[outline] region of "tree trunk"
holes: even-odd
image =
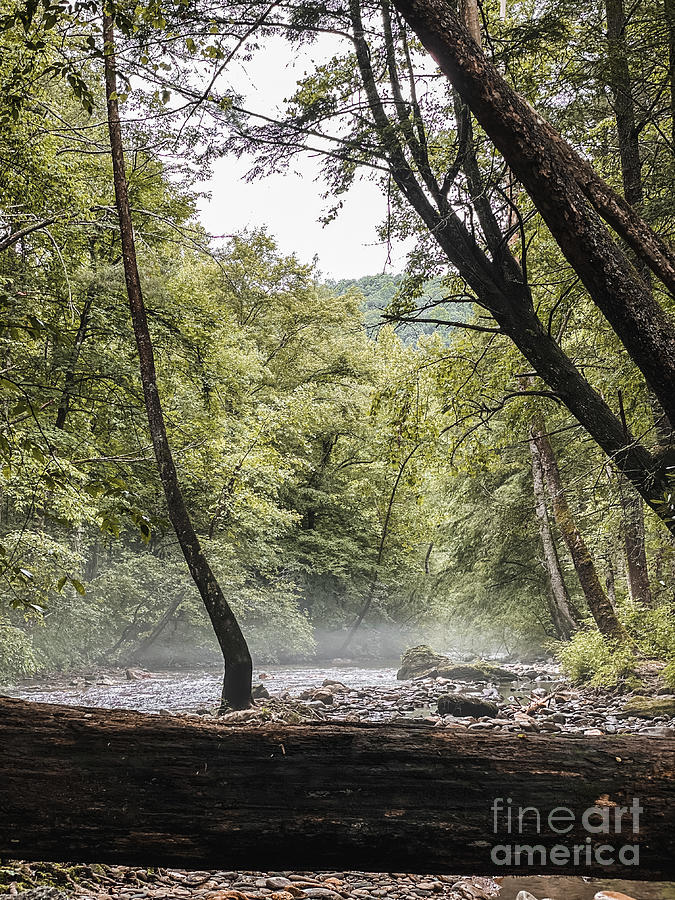
[[[64,378],[64,385],[57,412],[55,427],[63,430],[68,415],[75,382],[75,374],[76,368],[85,338],[90,319],[90,314],[93,301],[93,297],[90,292],[86,298],[82,309],[77,333]]]
[[[182,596],[173,601],[149,634],[144,637],[130,654],[128,658],[130,662],[138,662],[152,645],[160,636],[174,616],[183,601]]]
[[[625,199],[636,209],[640,209],[644,199],[640,152],[626,39],[627,22],[623,0],[605,0],[607,21],[607,35],[611,85],[614,103],[620,161]],[[648,572],[645,544],[644,509],[641,498],[632,493],[629,485],[620,482],[623,516],[628,588],[631,599],[650,605],[652,600]],[[664,415],[656,398],[651,397],[658,434],[665,430]],[[650,290],[650,273],[647,267],[641,272],[646,285]]]
[[[526,277],[510,252],[491,208],[484,186],[474,182],[477,172],[469,157],[470,123],[464,115],[458,115],[458,123],[465,129],[459,140],[469,161],[468,182],[492,258],[488,257],[447,200],[447,188],[436,183],[424,157],[418,162],[420,147],[415,141],[408,149],[434,204],[407,160],[403,145],[397,139],[397,124],[388,116],[378,90],[362,19],[359,0],[349,0],[357,62],[375,127],[393,179],[402,194],[419,216],[448,259],[494,317],[503,331],[514,343],[537,372],[667,525],[675,534],[675,520],[662,501],[670,486],[662,475],[654,478],[659,463],[642,445],[626,435],[622,422],[593,388],[538,319]],[[467,36],[472,54],[476,55],[475,43]]]
[[[223,654],[225,668],[222,695],[222,706],[237,709],[247,708],[251,702],[252,661],[247,644],[236,619],[202,550],[184,501],[168,438],[158,389],[153,350],[138,270],[131,213],[128,197],[122,134],[117,97],[117,82],[113,18],[104,13],[103,28],[106,97],[115,193],[119,221],[126,285],[139,358],[141,377],[150,432],[170,519],[190,572],[205,605]]]
[[[614,564],[611,552],[608,552],[606,558],[606,567],[605,584],[608,598],[613,607],[616,607],[616,590]]]
[[[549,439],[540,424],[531,428],[531,438],[536,444],[554,513],[555,519],[563,539],[570,553],[583,592],[590,611],[600,631],[604,636],[614,639],[621,639],[624,635],[624,631],[609,600],[602,587],[591,553],[583,538],[568,504],[554,452]]]
[[[628,590],[630,598],[634,601],[648,606],[652,605],[652,596],[645,545],[645,534],[644,509],[640,497],[633,493],[628,485],[621,485],[622,493],[621,497],[624,525],[624,541]]]
[[[4,699],[0,701],[0,795],[4,799],[0,826],[0,855],[13,858],[233,870],[359,870],[389,872],[533,874],[525,853],[519,864],[500,866],[490,858],[494,845],[582,846],[581,864],[566,869],[568,874],[667,880],[675,878],[675,739],[643,737],[513,735],[394,726],[336,724],[242,728],[207,722],[113,710],[81,709]],[[583,828],[582,813],[597,806],[611,813],[609,834]],[[594,856],[597,848],[638,845],[639,865],[621,866],[616,851]],[[549,811],[562,806],[574,814],[565,818],[563,835],[558,817],[555,831],[548,826]],[[540,810],[541,833],[532,809],[522,819],[522,833],[516,833],[518,806]],[[562,865],[553,865],[548,857],[545,865],[536,865],[537,874],[562,874]],[[512,831],[508,834],[504,811],[507,796],[515,807]],[[636,828],[632,812],[615,813],[616,806],[631,807],[635,798],[641,808]]]
[[[547,510],[543,468],[534,436],[531,436],[529,442],[533,480],[535,509],[543,551],[543,559],[550,587],[550,608],[552,620],[558,637],[567,641],[577,629],[578,624],[561,568]]]
[[[477,45],[481,47],[482,42],[481,27],[481,18],[477,0],[461,0],[460,7],[462,18],[469,32]]]
[[[669,71],[670,91],[671,127],[671,135],[673,146],[675,146],[675,0],[664,0],[664,11],[667,27],[669,54],[668,67]]]
[[[531,197],[567,259],[645,377],[671,421],[675,421],[675,327],[672,320],[657,303],[585,197],[589,196],[608,218],[614,209],[613,227],[623,229],[622,234],[671,290],[675,290],[675,258],[628,204],[605,185],[602,189],[586,166],[547,123],[507,85],[492,63],[483,55],[446,0],[394,0],[396,6],[461,95]]]
[[[614,105],[624,193],[625,200],[637,209],[641,206],[643,199],[643,191],[640,154],[625,34],[626,20],[623,0],[605,0],[607,23],[607,35],[609,66]]]
[[[339,657],[343,657],[371,607],[379,577],[384,551],[397,491],[406,466],[420,446],[416,444],[399,465],[399,469],[391,490],[378,546],[378,550],[367,595],[362,607],[338,652]]]

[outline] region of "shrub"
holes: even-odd
[[[33,675],[37,672],[39,668],[30,637],[20,628],[0,619],[0,678],[4,681],[11,681]]]
[[[574,635],[569,642],[555,644],[553,648],[556,656],[560,662],[564,672],[573,683],[589,683],[594,686],[613,687],[635,672],[636,658],[631,650],[606,639],[594,628],[586,627]]]

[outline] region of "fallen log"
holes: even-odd
[[[204,869],[330,869],[430,873],[559,873],[664,880],[675,878],[675,740],[616,736],[588,737],[496,734],[490,732],[368,725],[230,727],[213,721],[31,703],[2,697],[0,707],[0,856],[10,858],[175,866]],[[560,863],[561,848],[581,847],[580,860]],[[508,860],[501,847],[534,847]],[[620,847],[633,847],[631,855],[618,856]],[[518,807],[536,807],[519,818]]]

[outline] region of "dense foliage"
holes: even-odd
[[[229,52],[264,50],[266,30],[247,31],[257,7],[121,4],[129,190],[164,409],[185,498],[206,552],[259,662],[344,653],[391,654],[420,637],[457,648],[510,653],[567,637],[556,615],[555,577],[559,576],[580,631],[557,651],[572,677],[610,684],[631,674],[642,657],[675,660],[674,612],[675,544],[605,455],[510,343],[394,187],[385,165],[384,138],[361,101],[362,86],[350,47],[304,78],[280,122],[254,127],[220,69]],[[0,499],[0,672],[4,678],[95,662],[179,663],[217,660],[210,625],[175,544],[149,439],[125,292],[102,97],[100,37],[92,7],[30,6],[2,0],[0,43]],[[343,142],[340,154],[326,150],[325,178],[337,201],[365,166],[391,195],[386,237],[417,240],[406,272],[320,283],[313,267],[280,253],[271,234],[257,230],[214,241],[203,230],[194,209],[201,178],[216,153],[256,151],[256,172],[286,166],[308,137]],[[603,3],[554,0],[508,4],[505,21],[493,1],[485,3],[486,50],[520,91],[616,186],[622,186],[610,49],[596,37],[606,29]],[[505,188],[520,208],[508,242],[523,259],[539,318],[632,434],[661,452],[671,440],[641,375],[564,260],[558,246],[477,126],[474,163],[487,185],[477,193],[471,175],[458,180],[451,198],[474,233],[480,234],[480,198],[502,198],[497,217],[508,220]],[[624,49],[640,135],[645,216],[668,238],[675,227],[671,66],[665,64],[670,23],[660,4],[633,3]],[[395,64],[417,83],[433,166],[442,172],[461,144],[459,105],[426,62],[413,72],[422,50],[399,22],[401,42],[372,46],[389,75],[377,87],[390,106]],[[625,629],[621,648],[598,633],[569,541],[581,535],[601,587]],[[322,28],[346,29],[344,8],[300,3],[265,25],[294,41],[315,39]],[[544,433],[561,482],[547,481],[544,520],[535,514],[537,447],[533,427]],[[655,293],[672,314],[673,299],[655,285]],[[548,527],[553,556],[542,545]],[[410,140],[404,115],[397,127]]]

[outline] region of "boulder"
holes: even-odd
[[[126,668],[125,671],[126,680],[131,681],[140,680],[150,678],[152,677],[151,674],[140,669]]]
[[[444,666],[438,668],[438,675],[453,681],[512,681],[514,677],[513,673],[503,668],[484,661],[470,664],[452,664]]]
[[[440,715],[451,715],[461,717],[468,716],[479,717],[483,716],[496,717],[498,714],[498,708],[496,704],[482,698],[459,693],[441,695],[438,699],[438,711]]]
[[[326,688],[332,692],[332,693],[347,692],[350,690],[346,685],[341,682],[337,681],[327,678],[322,682],[322,686]]]
[[[397,680],[406,680],[421,677],[437,677],[439,667],[452,665],[449,658],[435,652],[428,645],[419,645],[404,652],[400,668],[397,674]]]
[[[670,717],[675,716],[675,695],[666,695],[655,697],[648,697],[640,695],[636,695],[626,700],[622,709],[618,715],[626,717],[632,716],[641,718]]]
[[[333,695],[330,690],[323,688],[315,691],[312,696],[312,700],[321,702],[326,705],[331,705],[334,703],[334,699]]]
[[[424,677],[439,677],[454,681],[465,681],[463,682],[513,680],[513,674],[508,670],[484,661],[469,664],[465,663],[455,663],[448,657],[437,653],[426,645],[419,645],[408,650],[403,654],[401,666],[396,676],[400,680]]]
[[[323,687],[319,688],[311,688],[306,690],[299,694],[299,700],[321,703],[325,705],[332,705],[334,702],[333,694],[326,688]]]

